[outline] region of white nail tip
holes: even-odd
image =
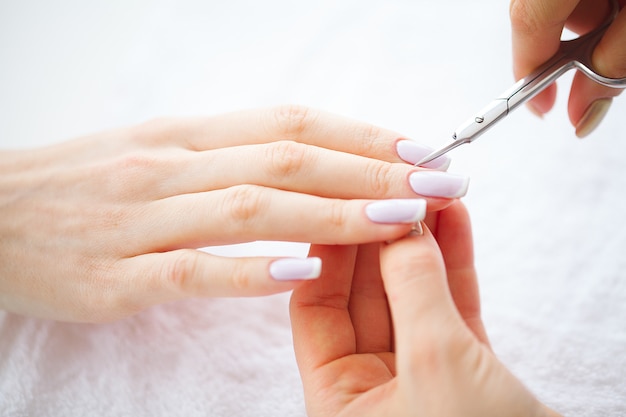
[[[320,258],[316,257],[309,258],[289,258],[279,259],[271,263],[270,268],[270,274],[272,278],[279,281],[298,280],[306,280],[315,279],[319,277],[321,273],[322,262]]]
[[[435,171],[421,171],[411,174],[409,179],[412,189],[419,195],[434,197],[451,198],[458,198],[464,196],[467,192],[469,184],[469,177],[464,175],[453,174]]]
[[[404,139],[397,142],[396,146],[396,150],[400,158],[407,162],[414,164],[418,162],[435,150],[433,149],[419,144],[412,140]],[[423,167],[433,169],[445,171],[449,167],[451,160],[446,154],[441,156],[425,164]]]
[[[368,204],[365,209],[366,214],[369,219],[376,223],[404,223],[411,224],[423,220],[426,213],[426,200],[420,199],[391,199],[378,201]]]

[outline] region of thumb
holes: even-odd
[[[393,243],[383,244],[381,251],[381,270],[385,287],[389,302],[398,346],[406,346],[411,340],[403,341],[403,339],[411,339],[417,334],[422,335],[430,329],[434,331],[440,331],[442,325],[449,324],[451,320],[460,320],[448,287],[445,266],[439,246],[429,230],[424,226],[424,235],[416,236],[410,235]]]
[[[568,108],[570,120],[576,128],[576,136],[583,138],[594,130],[608,111],[613,97],[618,96],[624,88],[612,88],[603,86],[588,78],[581,73],[576,73],[572,85]],[[592,61],[594,67],[600,74],[610,78],[626,78],[626,42],[626,7],[623,8],[594,50]]]

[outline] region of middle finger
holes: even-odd
[[[149,204],[136,216],[129,220],[135,227],[119,227],[114,229],[123,233],[133,232],[133,236],[123,236],[119,241],[135,243],[131,255],[154,251],[163,251],[181,248],[190,248],[264,240],[290,241],[323,244],[347,244],[382,241],[397,238],[409,232],[412,224],[424,217],[427,205],[422,199],[356,200],[331,199],[262,187],[247,185],[209,192],[183,195],[157,201]]]
[[[172,167],[171,175],[161,175],[166,179],[159,182],[158,188],[154,189],[155,197],[160,198],[182,194],[209,191],[245,184],[250,184],[332,198],[363,198],[372,199],[429,197],[429,207],[435,211],[448,204],[441,199],[458,198],[465,194],[469,182],[466,176],[437,171],[429,171],[402,163],[393,163],[290,141],[282,141],[258,145],[247,145],[189,154],[187,158],[181,159],[177,167]]]

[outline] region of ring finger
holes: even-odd
[[[136,242],[133,255],[155,251],[165,251],[180,248],[195,248],[207,246],[262,240],[296,241],[323,244],[350,244],[395,239],[409,232],[412,224],[424,218],[426,211],[426,201],[419,199],[360,200],[330,199],[263,187],[246,185],[210,192],[177,196],[152,203],[132,221],[142,223],[132,228],[120,228],[120,230],[136,230],[137,236],[124,236],[123,242]]]

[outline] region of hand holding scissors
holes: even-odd
[[[559,47],[562,31],[564,27],[577,34],[585,34],[599,27],[605,20],[616,3],[606,0],[510,0],[510,14],[512,34],[513,69],[516,79],[520,79],[549,59]],[[622,89],[612,89],[594,82],[581,73],[576,73],[569,92],[568,109],[569,117],[578,137],[585,137],[597,127],[609,109],[613,98],[621,93]],[[626,76],[626,0],[619,0],[617,7],[622,10],[609,25],[593,52],[592,60],[595,71],[607,77],[618,78]],[[553,107],[556,97],[556,82],[527,103],[529,109],[540,117]]]
[[[470,143],[520,105],[530,100],[549,87],[562,75],[571,69],[575,68],[598,85],[618,89],[626,88],[626,78],[612,78],[601,75],[592,62],[592,57],[595,49],[605,36],[624,36],[617,32],[612,24],[616,18],[624,20],[626,13],[620,13],[620,6],[617,0],[610,0],[611,9],[608,15],[597,28],[573,40],[561,41],[555,54],[546,62],[530,74],[520,80],[485,107],[457,128],[453,136],[454,141],[429,155],[415,165],[422,165],[465,143]]]

